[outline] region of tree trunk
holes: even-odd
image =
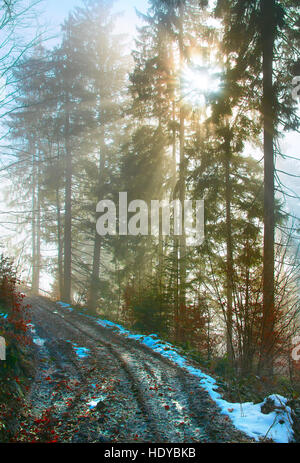
[[[179,269],[180,267],[179,276],[180,280],[179,295],[179,303],[180,313],[179,317],[182,325],[184,321],[184,315],[186,303],[186,239],[184,227],[184,204],[186,193],[185,177],[186,171],[185,167],[184,146],[184,126],[185,122],[184,120],[183,107],[180,110],[180,161],[179,184],[179,197],[182,207],[183,214],[182,215],[182,233],[179,238]],[[182,341],[184,334],[181,325],[179,328],[179,340]]]
[[[163,275],[164,255],[164,244],[162,232],[162,212],[160,208],[159,210],[159,232],[158,253],[158,282],[160,293],[161,294],[162,294],[163,280]]]
[[[59,185],[56,190],[56,198],[57,220],[57,233],[58,253],[58,257],[57,255],[58,263],[58,282],[59,294],[59,298],[61,298],[63,294],[63,248],[62,243],[61,216],[61,212],[59,196]]]
[[[264,249],[263,272],[263,312],[262,333],[259,372],[264,375],[273,375],[273,369],[274,329],[274,148],[273,144],[274,140],[274,103],[273,80],[273,62],[275,31],[275,0],[261,0],[262,27],[263,65],[263,91],[262,112],[264,124]]]
[[[101,253],[102,237],[95,231],[92,271],[88,299],[88,307],[91,312],[95,314],[97,307],[99,285],[100,263]],[[104,174],[105,164],[105,150],[104,131],[102,134],[100,145],[99,175],[98,186],[98,201],[101,201],[103,198]]]
[[[34,145],[30,148],[32,148],[33,152],[32,157],[32,275],[31,290],[33,294],[37,294],[38,289],[37,285],[36,272],[36,202],[37,176],[36,167],[35,150]]]
[[[32,171],[32,281],[31,290],[33,294],[37,295],[39,292],[40,268],[40,196],[39,173],[39,168],[38,163],[36,159],[36,152],[35,147],[33,142],[32,148],[33,152]]]
[[[253,342],[254,344],[253,336],[253,332],[251,328],[251,321],[249,318],[249,311],[250,307],[249,294],[251,287],[250,274],[249,267],[250,269],[250,264],[248,256],[249,252],[249,243],[247,239],[246,248],[246,253],[245,280],[245,296],[244,323],[243,342],[243,346],[241,350],[241,364],[240,366],[241,376],[248,376],[252,374],[253,362]]]
[[[177,236],[173,232],[173,250],[174,248],[173,257],[173,270],[174,284],[173,288],[174,294],[174,326],[175,330],[174,334],[175,338],[175,342],[179,340],[179,316],[180,312],[179,303],[179,240]],[[173,124],[174,122],[173,131],[173,143],[172,147],[173,165],[173,175],[172,194],[171,201],[176,199],[175,191],[177,183],[177,169],[176,148],[177,142],[175,122],[176,122],[175,101],[173,103]]]
[[[65,131],[65,205],[64,235],[64,269],[63,292],[63,301],[69,303],[71,302],[71,284],[72,262],[72,155],[70,147],[70,117],[68,108],[66,108]]]
[[[186,303],[186,237],[184,227],[184,202],[186,198],[186,174],[185,151],[185,119],[183,101],[181,99],[180,114],[179,141],[180,169],[179,167],[179,197],[182,207],[182,232],[179,241],[179,265],[180,269],[179,274],[180,279],[179,296],[179,303],[180,313],[179,317],[182,325],[184,319],[184,315]],[[180,65],[180,69],[182,69],[184,64],[183,47],[184,49],[183,40],[183,28],[184,16],[183,5],[180,6],[180,22],[179,43]],[[184,334],[181,326],[179,326],[179,341],[182,341]],[[183,94],[182,82],[180,82],[181,98]]]
[[[228,139],[225,142],[226,149],[225,156],[225,183],[226,185],[225,190],[226,212],[226,262],[226,295],[227,299],[226,322],[226,334],[227,354],[231,367],[233,363],[233,353],[232,334],[233,328],[232,324],[233,300],[233,257],[232,234],[231,208],[232,194],[230,175],[230,159],[231,155],[230,150],[230,143]]]
[[[37,219],[36,236],[36,279],[37,293],[39,293],[40,280],[41,262],[41,205],[40,172],[40,152],[39,154],[37,170],[37,210],[36,215]]]

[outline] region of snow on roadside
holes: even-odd
[[[71,305],[60,301],[56,303],[58,304],[58,305],[65,309],[69,311],[73,311],[73,308],[70,306]]]
[[[87,357],[88,357],[89,353],[90,353],[90,349],[83,347],[79,347],[76,345],[72,344],[74,351],[75,349],[76,354],[79,358],[83,359]]]
[[[228,416],[236,427],[243,432],[257,441],[261,438],[269,438],[278,443],[287,443],[293,440],[292,417],[292,410],[287,404],[287,399],[278,394],[274,394],[265,399],[262,403],[256,404],[252,402],[238,403],[232,403],[224,400],[218,391],[218,387],[215,379],[189,364],[187,359],[177,352],[176,348],[171,343],[160,340],[156,334],[145,335],[134,334],[120,325],[107,320],[100,319],[83,313],[81,315],[95,320],[100,326],[113,329],[118,333],[130,339],[133,339],[150,348],[154,351],[167,358],[193,375],[199,378],[200,384],[203,389],[207,391],[211,398],[221,409],[221,413]],[[262,413],[262,406],[266,403],[268,399],[273,401],[275,405],[275,410],[267,414]],[[73,310],[69,305],[59,302],[60,306],[69,310]],[[90,407],[97,406],[97,403],[89,403]]]
[[[237,428],[256,440],[267,437],[278,443],[287,443],[293,440],[292,417],[292,410],[286,405],[287,399],[279,395],[273,395],[268,398],[274,401],[276,410],[267,414],[262,413],[261,408],[268,399],[267,397],[262,403],[256,404],[252,402],[240,403],[232,403],[222,399],[221,395],[217,390],[216,380],[201,371],[201,370],[189,365],[187,360],[177,352],[175,347],[169,343],[162,341],[154,334],[146,336],[134,334],[119,325],[109,321],[97,319],[97,323],[102,326],[115,329],[121,334],[131,339],[134,339],[150,348],[154,351],[169,359],[181,367],[185,369],[191,374],[198,377],[202,388],[208,392],[210,396],[220,408],[222,414],[229,416],[236,428]]]
[[[75,343],[71,341],[67,340],[66,342],[70,343],[72,346],[72,347],[76,354],[80,359],[84,359],[88,357],[90,353],[90,349],[85,347],[81,347],[79,346]]]

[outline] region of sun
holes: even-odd
[[[184,101],[196,107],[204,107],[206,104],[208,95],[215,93],[220,89],[221,81],[219,68],[213,67],[212,68],[192,63],[190,63],[185,65],[181,73],[182,91],[182,97]]]

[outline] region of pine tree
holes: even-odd
[[[294,13],[295,2],[270,2],[263,0],[257,3],[253,2],[242,2],[237,0],[229,2],[218,1],[216,11],[217,15],[224,19],[224,48],[227,55],[233,57],[233,74],[238,82],[243,77],[249,89],[248,98],[248,107],[260,112],[264,127],[264,235],[263,278],[263,320],[261,344],[261,360],[259,369],[262,373],[271,374],[272,372],[274,341],[274,248],[275,214],[274,175],[275,169],[274,146],[275,140],[278,136],[279,121],[284,122],[287,127],[296,123],[295,113],[288,108],[287,103],[292,106],[290,98],[281,99],[285,86],[281,86],[284,81],[279,59],[275,54],[275,42],[278,49],[289,35],[288,31],[291,26],[288,12]],[[275,74],[280,78],[275,86]],[[292,40],[288,43],[293,47]]]

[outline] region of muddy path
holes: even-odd
[[[250,442],[249,438],[234,428],[228,417],[220,414],[218,408],[199,384],[199,380],[157,353],[135,341],[114,333],[111,329],[101,327],[94,320],[76,312],[61,308],[58,304],[41,297],[27,299],[32,307],[31,316],[35,331],[36,375],[26,399],[31,415],[31,423],[26,423],[27,428],[45,419],[53,428],[51,432],[57,442],[121,442],[125,443],[138,442],[166,443],[221,442]],[[47,417],[50,412],[51,420]]]

